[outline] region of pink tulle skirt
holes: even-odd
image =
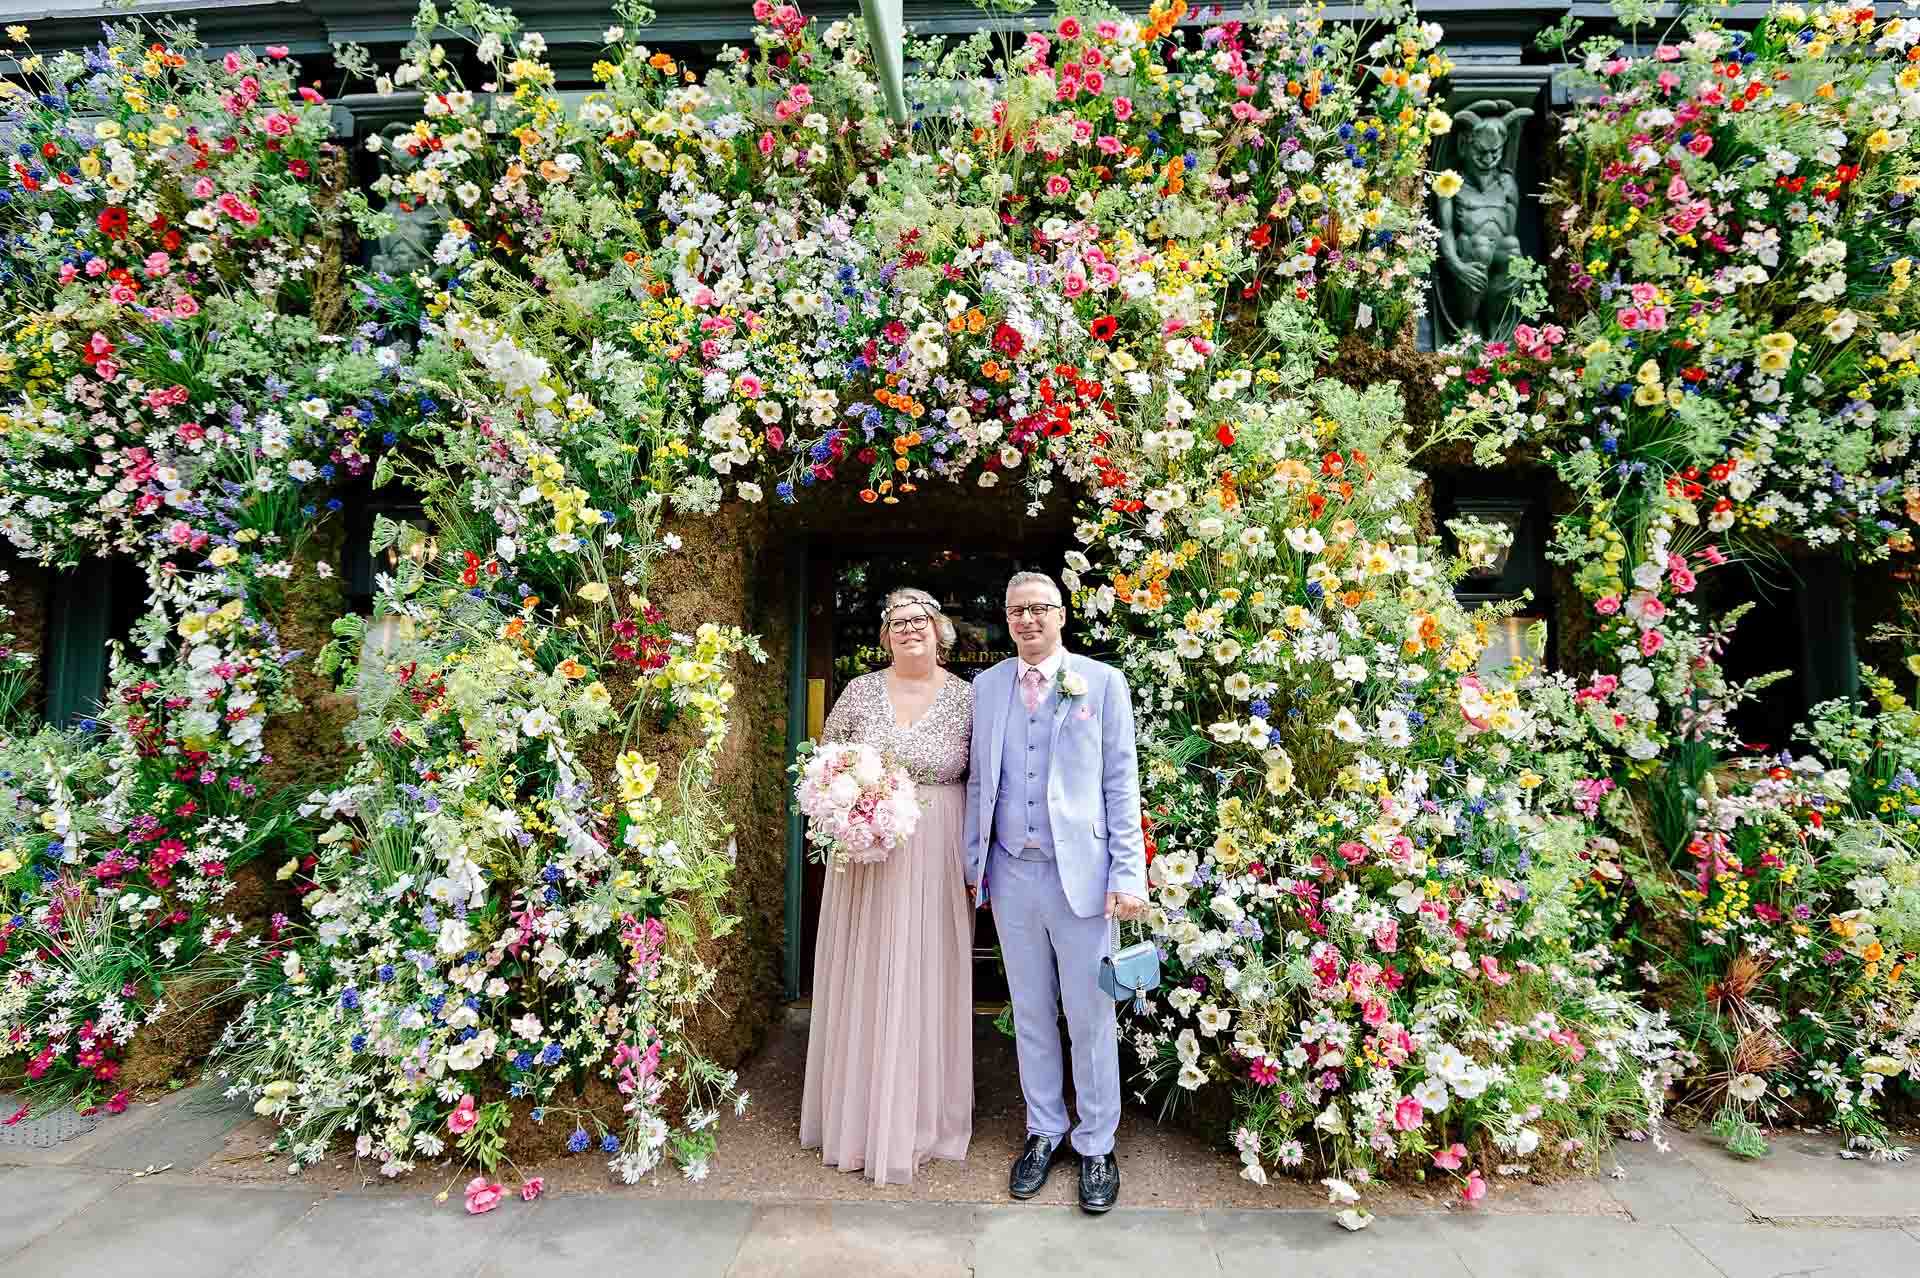
[[[908,1183],[916,1169],[932,1158],[963,1160],[970,1140],[972,1110],[971,953],[974,917],[965,890],[962,838],[965,792],[963,785],[922,785],[918,791],[923,811],[914,835],[882,864],[855,864],[827,874],[816,947],[813,1000],[801,1117],[802,1147],[821,1149],[824,1162],[845,1171],[863,1171],[878,1184]]]

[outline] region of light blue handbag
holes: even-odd
[[[1132,1000],[1134,1014],[1143,1015],[1146,1011],[1146,995],[1156,989],[1161,981],[1157,946],[1152,941],[1144,941],[1115,951],[1110,944],[1110,954],[1102,958],[1099,979],[1100,989],[1120,1003]],[[1113,930],[1117,944],[1117,923]]]

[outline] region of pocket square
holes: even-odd
[[[1094,717],[1091,707],[1083,706],[1075,712],[1075,718],[1084,721],[1092,720]]]

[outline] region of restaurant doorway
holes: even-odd
[[[819,739],[830,707],[853,678],[883,668],[887,658],[879,642],[880,606],[889,591],[911,585],[932,594],[955,625],[958,640],[946,666],[966,680],[1015,653],[1003,616],[1005,583],[1017,571],[1041,571],[1058,580],[1067,542],[1037,538],[1014,550],[957,535],[856,544],[839,539],[813,541],[805,547],[805,634],[795,659],[803,665],[804,678],[793,683],[803,701],[789,718],[800,738]],[[791,995],[810,998],[820,902],[828,871],[805,856],[796,839],[790,837],[788,856],[803,858],[797,876],[790,865],[789,882],[801,885],[798,918],[789,920]],[[974,986],[976,1007],[997,1012],[1007,1001],[1007,988],[989,911],[976,915]]]

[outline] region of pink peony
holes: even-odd
[[[487,1181],[484,1176],[476,1176],[467,1184],[465,1192],[466,1210],[471,1214],[481,1214],[492,1210],[499,1205],[505,1194],[500,1184]]]
[[[536,1176],[525,1180],[520,1188],[520,1195],[524,1201],[530,1202],[540,1197],[544,1190],[544,1178]]]
[[[454,1135],[462,1135],[472,1130],[477,1124],[477,1116],[473,1094],[464,1094],[448,1119],[448,1128]]]

